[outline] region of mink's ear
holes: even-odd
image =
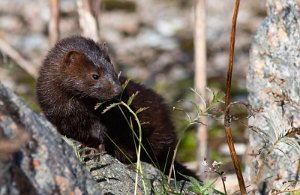
[[[111,63],[111,60],[108,54],[108,47],[106,42],[102,42],[104,43],[98,43],[98,44],[102,51],[103,49],[104,53],[104,56],[106,60],[110,63]]]
[[[67,65],[73,64],[73,63],[81,61],[85,56],[83,56],[85,55],[81,53],[76,51],[69,51],[66,55],[65,53],[64,59],[64,63]]]
[[[102,50],[106,52],[107,54],[108,52],[108,47],[106,42],[102,42],[104,43],[98,43],[98,44]]]

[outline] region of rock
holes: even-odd
[[[0,194],[116,194],[134,194],[136,173],[134,166],[121,164],[118,160],[107,154],[89,156],[82,161],[81,155],[75,155],[73,148],[78,147],[79,143],[68,139],[58,134],[55,128],[42,116],[33,112],[21,99],[0,83],[0,190]],[[191,183],[183,181],[177,181],[171,180],[170,186],[167,185],[167,181],[162,178],[161,172],[152,166],[146,163],[142,163],[143,176],[139,176],[137,192],[140,194],[160,194],[168,192],[172,193],[195,194],[187,190]]]
[[[22,23],[18,17],[14,15],[15,16],[2,16],[0,19],[0,27],[1,29],[5,29],[9,32],[14,32],[19,31],[24,27]]]
[[[296,0],[267,0],[268,15],[258,30],[251,48],[249,69],[247,76],[247,87],[249,91],[249,101],[255,110],[263,108],[263,111],[255,114],[255,118],[249,119],[250,131],[250,143],[252,155],[248,161],[247,174],[257,193],[263,194],[275,190],[283,189],[287,186],[291,186],[294,180],[297,180],[297,169],[299,161],[300,150],[299,139],[300,111],[300,55],[299,51],[300,45],[300,12]]]
[[[17,145],[20,140],[18,134],[30,133],[31,137],[26,144],[17,152],[12,151],[8,161],[2,161],[0,164],[1,175],[0,180],[0,190],[1,194],[22,194],[67,194],[71,193],[78,194],[94,194],[99,193],[99,186],[91,177],[75,156],[73,150],[62,139],[55,129],[44,117],[37,114],[27,107],[23,101],[0,83],[0,122],[1,142],[6,140]],[[20,133],[16,134],[17,130]]]

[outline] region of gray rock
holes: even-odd
[[[278,190],[283,189],[296,179],[297,175],[297,169],[300,152],[299,139],[300,113],[300,87],[300,25],[299,8],[296,0],[268,0],[267,4],[268,14],[257,32],[251,49],[250,58],[250,63],[247,76],[247,86],[249,93],[249,103],[256,109],[263,108],[263,111],[256,113],[255,118],[249,119],[250,131],[250,139],[251,153],[256,155],[249,157],[247,172],[248,177],[257,192],[264,193],[273,190]]]
[[[118,160],[107,154],[100,155],[88,153],[90,157],[82,158],[82,152],[79,156],[77,149],[80,143],[62,137],[50,123],[42,116],[33,112],[20,98],[0,83],[0,195],[9,194],[113,194],[117,195],[130,194],[134,194],[134,190],[136,173],[134,166],[121,164]],[[171,194],[175,193],[184,194],[195,194],[187,190],[191,183],[184,181],[177,181],[171,180],[170,185],[167,185],[166,177],[162,177],[161,172],[152,166],[146,163],[142,163],[142,170],[143,174],[139,176],[137,192],[140,194]],[[217,191],[212,194],[218,194]]]
[[[71,193],[92,194],[99,194],[99,186],[92,178],[88,172],[80,163],[74,154],[73,150],[65,143],[52,125],[42,116],[35,113],[18,97],[0,83],[0,130],[1,134],[0,138],[3,144],[3,140],[9,140],[14,144],[18,144],[18,140],[17,129],[20,134],[27,132],[31,134],[31,137],[24,147],[21,147],[19,151],[12,153],[6,160],[2,160],[0,164],[1,175],[0,176],[0,194],[67,194]],[[5,152],[5,148],[0,153]]]

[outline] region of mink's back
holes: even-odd
[[[130,96],[138,91],[138,95],[134,99],[130,107],[133,111],[137,111],[140,108],[149,108],[137,114],[142,126],[143,144],[146,150],[151,156],[152,160],[160,165],[166,162],[167,157],[171,158],[177,141],[174,127],[170,118],[169,110],[165,104],[163,98],[152,90],[145,87],[133,81],[130,80],[122,95],[122,101],[126,102]],[[99,115],[101,120],[109,130],[107,132],[109,136],[115,139],[114,142],[117,143],[118,147],[123,149],[128,156],[133,158],[130,160],[135,160],[136,156],[135,147],[131,130],[124,117],[117,107],[103,115]],[[116,156],[123,162],[127,161],[126,159],[111,141],[107,149],[111,151]],[[142,161],[152,162],[151,160],[144,150],[142,154]],[[133,118],[123,106],[122,109],[128,118],[131,117],[134,124]],[[104,104],[99,111],[100,113],[107,106],[112,102],[107,103],[109,104]],[[128,79],[124,77],[120,77],[120,81],[122,84]],[[135,129],[137,129],[137,125],[135,125]]]

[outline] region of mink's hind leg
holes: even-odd
[[[98,149],[99,149],[99,153],[102,155],[107,152],[105,150],[105,145],[103,144],[99,144]]]
[[[105,149],[105,145],[103,144],[99,144],[97,147],[96,145],[84,144],[81,143],[79,147],[78,146],[79,154],[80,158],[84,160],[82,161],[86,161],[85,162],[92,159],[98,159],[100,156],[105,154],[106,153]]]

